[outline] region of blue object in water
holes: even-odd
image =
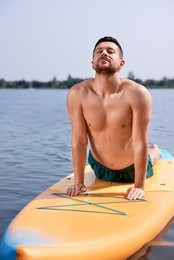
[[[8,239],[8,228],[7,228],[3,236],[1,241],[0,242],[0,260],[15,260],[16,258],[16,248],[17,246],[10,243]]]
[[[174,159],[174,158],[170,153],[169,151],[164,149],[160,149],[161,154],[160,159]]]

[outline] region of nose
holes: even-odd
[[[107,56],[107,52],[106,49],[103,49],[102,54],[101,52],[101,56]]]

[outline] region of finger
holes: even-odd
[[[85,192],[86,190],[86,186],[84,184],[80,189],[81,192]]]
[[[74,194],[75,196],[79,194],[79,187],[77,185],[74,190]]]
[[[134,200],[138,199],[139,195],[139,193],[138,192],[134,192],[132,195],[132,198],[130,199]]]
[[[68,187],[66,192],[68,196],[69,194],[70,196],[71,189],[72,188]]]
[[[71,190],[71,195],[69,196],[73,196],[77,195],[76,187],[73,186]]]
[[[84,184],[82,187],[79,187],[79,185],[72,185],[74,186],[69,186],[67,189],[67,195],[70,196],[75,196],[79,194],[81,192],[87,191],[86,190],[86,188]]]
[[[143,197],[145,194],[145,192],[143,191],[141,192],[140,192],[137,199],[139,199],[143,198]]]
[[[128,194],[127,199],[132,200],[133,200],[137,199],[138,193],[138,191],[134,190],[130,190]]]
[[[134,200],[142,198],[144,195],[145,194],[143,190],[141,191],[137,190],[139,191],[135,190],[131,195],[129,199]]]
[[[67,190],[67,195],[69,196],[73,196],[74,194],[74,187],[73,186],[69,186]]]
[[[127,191],[127,197],[126,195],[127,199],[132,199],[133,193],[133,188],[129,188]]]
[[[72,190],[70,187],[68,195],[71,196]]]

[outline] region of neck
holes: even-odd
[[[119,91],[120,85],[121,80],[120,79],[116,73],[111,75],[107,75],[99,74],[96,73],[94,81],[95,83],[95,89],[97,93],[103,96],[104,96],[116,93]]]

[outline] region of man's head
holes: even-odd
[[[121,46],[117,40],[117,39],[114,38],[110,36],[106,36],[104,37],[99,39],[95,45],[93,52],[93,54],[95,50],[98,45],[103,42],[112,42],[116,44],[118,48],[120,53],[120,57],[123,58],[123,51]]]
[[[108,36],[107,36],[98,40],[96,44],[95,45],[93,52],[92,67],[98,74],[101,74],[110,75],[116,72],[119,72],[122,67],[124,66],[125,62],[123,59],[123,51],[120,44],[118,42],[115,38]]]

